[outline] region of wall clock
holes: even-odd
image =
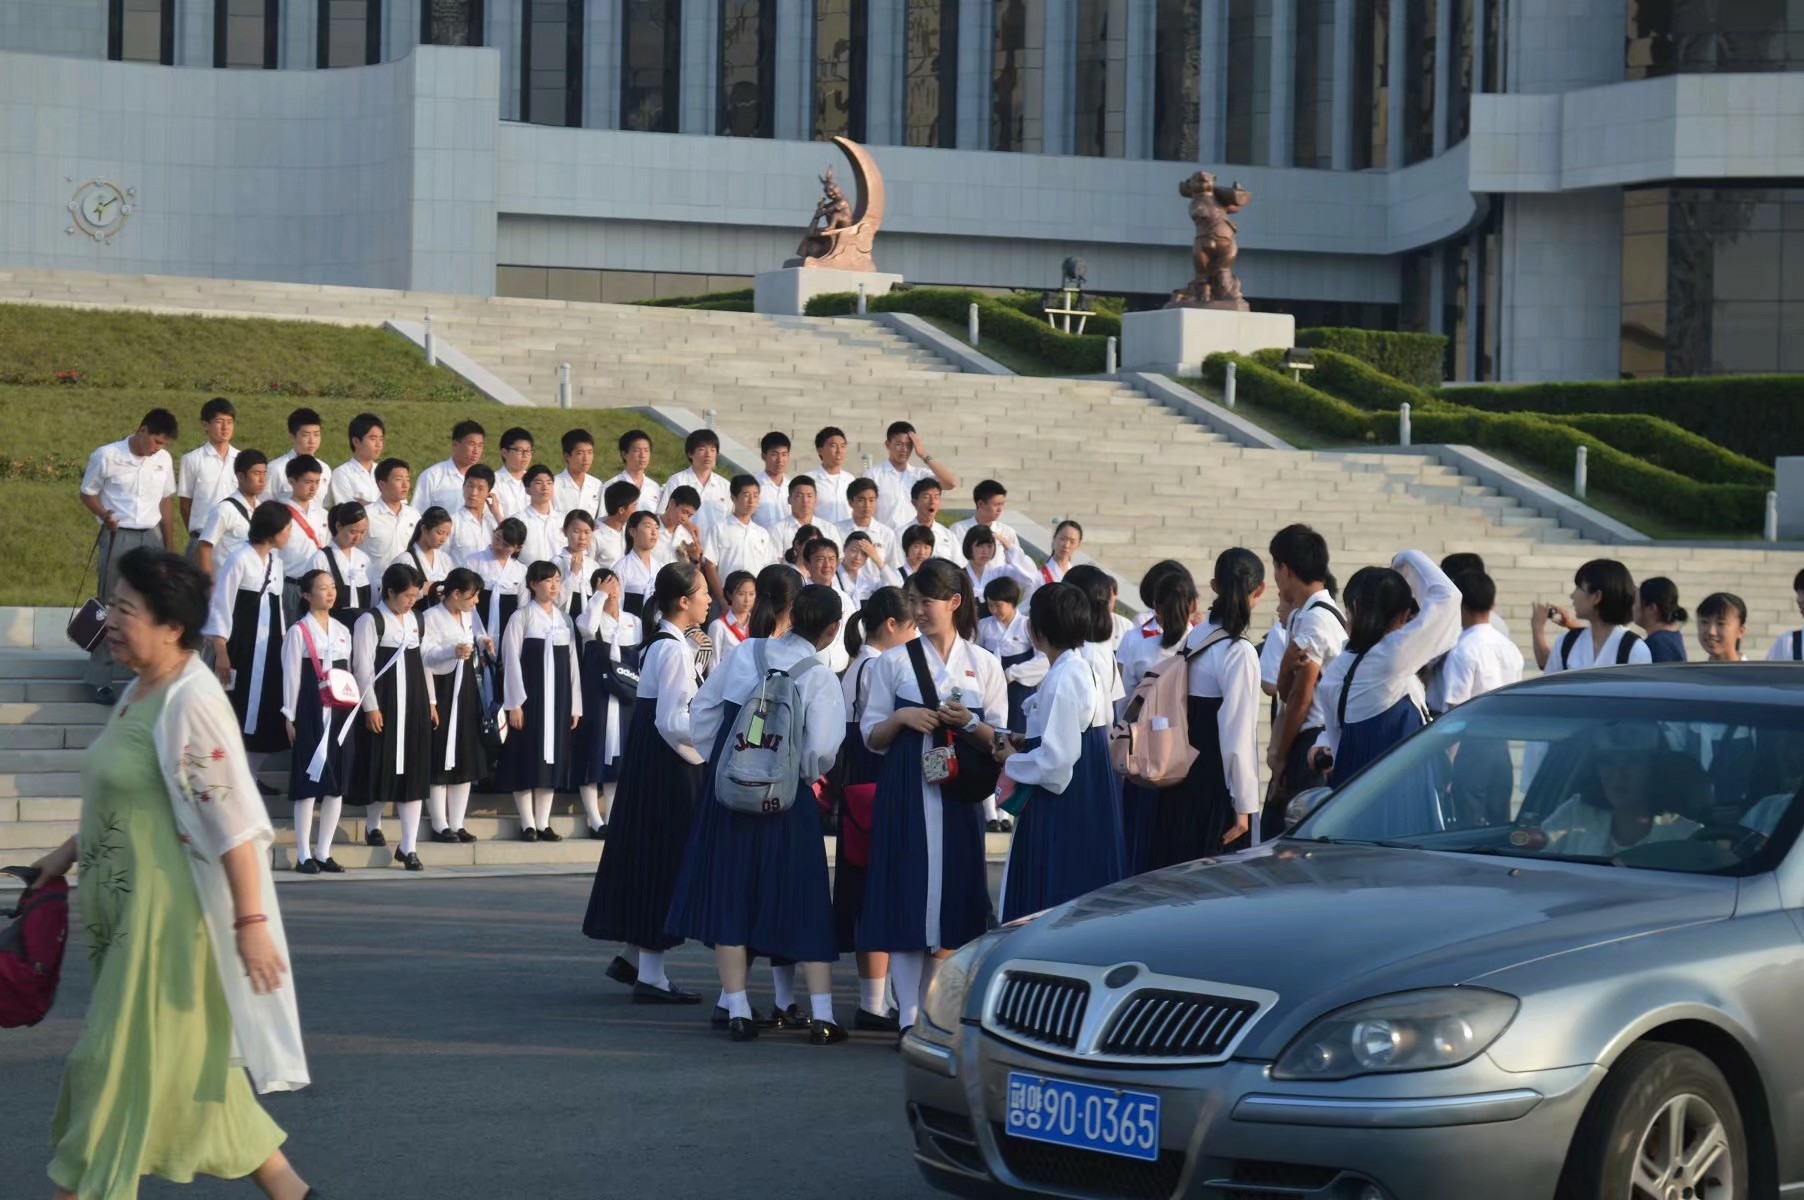
[[[135,207],[136,188],[121,188],[109,181],[96,179],[80,184],[67,206],[73,222],[65,231],[69,234],[84,233],[94,240],[110,244],[113,237],[123,226]]]

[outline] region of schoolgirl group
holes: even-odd
[[[1339,594],[1322,537],[1301,524],[1279,531],[1264,558],[1246,547],[1222,551],[1203,590],[1182,563],[1159,562],[1140,580],[1141,615],[1120,618],[1112,576],[1075,560],[1084,531],[1062,521],[1045,564],[1034,564],[1005,520],[1006,488],[988,479],[974,488],[975,516],[947,529],[934,518],[953,477],[906,422],[888,428],[885,461],[863,477],[844,470],[848,439],[832,426],[816,434],[817,468],[792,475],[787,435],[766,434],[758,475],[719,476],[717,436],[703,429],[686,439],[690,467],[661,484],[647,475],[652,438],[637,429],[619,437],[620,473],[595,478],[593,437],[578,429],[562,437],[563,472],[536,463],[529,431],[504,431],[500,471],[482,464],[487,433],[473,420],[453,427],[450,457],[420,473],[384,453],[384,423],[366,412],[349,424],[350,460],[330,470],[319,461],[319,416],[302,408],[289,417],[294,449],[273,462],[255,450],[235,451],[236,492],[183,503],[195,556],[215,571],[209,636],[254,759],[291,746],[298,871],[340,871],[329,852],[342,803],[366,804],[366,842],[383,846],[382,806],[394,803],[402,828],[396,859],[415,871],[423,806],[435,841],[462,842],[471,786],[488,778],[514,795],[523,839],[559,840],[549,818],[556,789],[577,789],[591,836],[605,840],[583,931],[624,948],[607,970],[642,1004],[698,1004],[702,997],[669,981],[664,954],[689,938],[714,947],[721,987],[713,1022],[737,1042],[771,1029],[804,1030],[817,1045],[845,1041],[828,984],[828,963],[854,952],[861,986],[853,1028],[901,1033],[915,1022],[935,962],[986,930],[1134,874],[1276,837],[1293,794],[1358,770],[1435,714],[1521,677],[1524,661],[1493,612],[1497,589],[1476,554],[1433,562],[1416,550],[1356,572]],[[1623,564],[1597,559],[1577,571],[1571,609],[1536,605],[1533,643],[1544,671],[1646,660],[1684,614],[1663,579],[1636,588]],[[801,730],[793,804],[748,814],[711,801],[722,758],[759,742],[730,734],[747,702],[762,705],[772,672],[792,681]],[[1169,787],[1135,786],[1110,770],[1109,727],[1145,675],[1182,670],[1193,766]],[[1737,654],[1745,606],[1723,594],[1699,606],[1710,656]],[[998,914],[989,899],[984,834],[1014,829]],[[749,962],[770,959],[775,1008],[760,1016],[747,1000]],[[230,439],[230,403],[216,399],[202,413],[213,455]],[[828,872],[819,812],[837,815],[839,860]],[[1276,617],[1257,646],[1249,639],[1267,590],[1276,592]],[[1261,791],[1257,727],[1269,711],[1268,786]],[[1804,660],[1801,634],[1773,653]]]

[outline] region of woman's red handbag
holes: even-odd
[[[0,931],[0,1028],[15,1028],[35,1025],[47,1015],[53,1003],[65,950],[68,925],[68,888],[65,880],[57,877],[29,893],[10,924]]]

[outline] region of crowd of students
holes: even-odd
[[[593,437],[577,428],[561,438],[562,472],[538,462],[530,432],[505,430],[499,471],[484,464],[487,431],[469,419],[451,429],[449,458],[420,470],[385,453],[382,419],[363,413],[348,426],[349,459],[332,469],[320,461],[321,418],[305,407],[290,414],[291,449],[277,458],[232,446],[233,407],[215,399],[201,411],[209,442],[168,465],[175,417],[154,410],[132,438],[94,452],[81,489],[110,549],[153,512],[167,541],[177,495],[191,555],[214,576],[209,648],[254,758],[290,748],[298,871],[341,872],[330,851],[343,804],[365,805],[367,844],[386,846],[381,814],[392,803],[401,824],[396,860],[419,871],[418,838],[463,843],[471,788],[487,780],[513,795],[524,840],[561,840],[550,818],[556,791],[578,792],[589,836],[605,841],[583,931],[624,948],[607,970],[643,1004],[699,1004],[703,997],[670,983],[663,956],[686,939],[714,946],[721,987],[714,1022],[739,1042],[772,1028],[805,1030],[816,1044],[843,1042],[826,969],[842,952],[856,954],[861,988],[853,1028],[899,1032],[914,1023],[935,961],[989,928],[1149,869],[1255,844],[1281,833],[1292,796],[1355,772],[1437,715],[1521,677],[1525,663],[1496,610],[1496,586],[1476,554],[1433,560],[1411,549],[1336,584],[1324,538],[1302,524],[1279,530],[1264,549],[1223,550],[1204,581],[1175,560],[1155,564],[1138,584],[1139,616],[1121,617],[1114,577],[1077,559],[1083,528],[1061,521],[1040,564],[1004,520],[1007,488],[991,479],[973,488],[974,516],[948,528],[937,520],[943,490],[959,483],[905,421],[889,426],[885,461],[865,477],[846,472],[847,437],[832,426],[815,435],[818,467],[792,473],[788,436],[766,434],[757,475],[720,476],[718,437],[704,429],[685,439],[689,468],[660,483],[648,476],[652,436],[636,429],[618,438],[619,474],[596,478]],[[1596,559],[1576,572],[1570,606],[1534,605],[1534,658],[1543,671],[1683,659],[1685,611],[1670,580],[1634,581],[1622,563]],[[1118,771],[1120,744],[1142,730],[1183,729],[1193,762],[1162,775]],[[1699,643],[1711,661],[1739,661],[1746,605],[1722,592],[1699,604]],[[779,757],[787,773],[751,812],[728,801],[748,787],[744,760]],[[984,834],[1013,831],[999,907],[990,902]],[[748,1002],[749,963],[770,959],[775,1006],[761,1017]],[[1803,630],[1780,637],[1769,657],[1804,661]],[[831,873],[821,835],[823,813],[841,835]]]

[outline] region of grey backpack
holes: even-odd
[[[772,816],[792,808],[801,782],[800,749],[803,721],[802,701],[797,679],[822,665],[812,653],[788,671],[766,667],[766,639],[756,639],[747,644],[760,678],[758,689],[744,702],[726,735],[714,775],[715,800],[730,811]]]

